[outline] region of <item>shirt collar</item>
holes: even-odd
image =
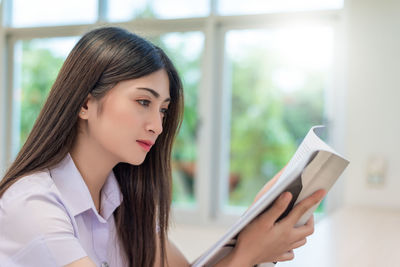
[[[106,221],[111,216],[113,212],[122,202],[122,194],[120,190],[119,185],[113,172],[111,171],[101,191],[101,205],[100,209],[103,217],[98,214],[88,188],[83,179],[73,160],[69,154],[58,164],[49,170],[50,174],[62,196],[67,203],[74,217],[90,209],[98,216],[100,220],[104,218]]]
[[[101,191],[101,212],[106,220],[110,217],[116,208],[119,207],[122,201],[122,194],[119,185],[113,172],[114,171],[111,171]]]

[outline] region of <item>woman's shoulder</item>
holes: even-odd
[[[4,232],[13,232],[17,231],[29,233],[33,238],[35,234],[45,234],[49,223],[60,226],[73,232],[70,217],[59,193],[48,171],[40,171],[22,177],[8,188],[0,199],[0,236]]]
[[[0,199],[0,262],[4,259],[19,263],[34,262],[39,264],[31,264],[37,266],[62,266],[72,261],[87,255],[82,248],[76,235],[76,231],[72,219],[50,174],[48,171],[40,171],[22,177],[7,189]],[[57,263],[42,264],[47,259],[52,259],[57,261]],[[23,263],[17,266],[25,266]],[[65,251],[71,252],[66,254]]]
[[[10,203],[22,202],[34,196],[50,197],[59,199],[60,194],[56,187],[54,182],[50,175],[49,170],[44,170],[42,171],[38,171],[24,176],[20,178],[8,188],[0,199],[0,207],[5,208],[4,206]]]

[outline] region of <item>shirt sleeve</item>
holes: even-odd
[[[64,206],[56,194],[50,190],[31,190],[31,192],[20,194],[19,196],[0,201],[0,262],[4,262],[5,266],[0,263],[0,267],[7,266],[17,267],[22,266],[64,266],[87,255],[74,233],[74,229],[70,218]]]

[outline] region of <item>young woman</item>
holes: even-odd
[[[98,266],[187,266],[188,262],[175,246],[170,242],[167,235],[171,200],[171,171],[170,160],[172,144],[180,124],[183,110],[183,93],[181,81],[174,66],[162,50],[145,40],[120,28],[106,27],[91,31],[83,36],[70,53],[63,65],[39,116],[26,142],[0,183],[0,266],[68,266],[75,267]],[[293,249],[303,245],[306,237],[314,231],[312,218],[305,226],[294,228],[295,223],[303,213],[322,199],[324,192],[319,191],[299,204],[283,221],[275,222],[287,206],[291,197],[289,193],[283,194],[270,209],[251,224],[240,234],[237,245],[231,253],[219,262],[217,266],[251,266],[260,262],[289,260],[293,258]]]

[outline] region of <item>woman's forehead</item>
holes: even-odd
[[[123,91],[135,93],[144,93],[149,94],[156,98],[159,98],[164,100],[170,98],[169,78],[165,70],[159,70],[148,75],[133,79],[125,80],[117,83],[113,89],[117,89]]]

